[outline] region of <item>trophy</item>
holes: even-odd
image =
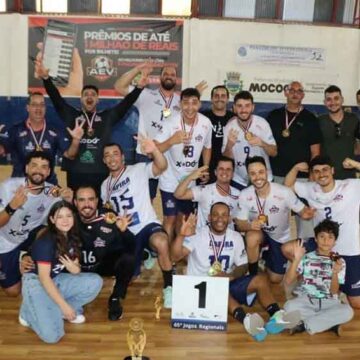
[[[155,318],[156,320],[160,320],[160,312],[162,308],[162,301],[161,296],[157,296],[154,303],[155,309]]]
[[[142,356],[146,343],[146,334],[143,328],[143,320],[139,318],[131,318],[129,325],[129,329],[127,333],[127,342],[131,355],[124,358],[124,360],[150,360],[149,357]]]

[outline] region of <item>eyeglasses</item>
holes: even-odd
[[[294,94],[301,95],[305,92],[304,91],[303,89],[296,89],[298,90],[291,88],[289,88],[288,91],[289,93],[293,95]]]
[[[39,103],[41,104],[33,103],[28,104],[32,107],[37,108],[41,108],[45,107],[45,103]]]
[[[340,138],[342,135],[341,125],[339,124],[335,124],[335,136],[336,138]]]

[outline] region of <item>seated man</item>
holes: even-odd
[[[266,275],[254,275],[236,276],[239,267],[247,263],[247,257],[243,240],[240,234],[228,228],[228,223],[230,219],[230,208],[224,203],[219,202],[212,205],[209,217],[209,227],[205,226],[195,234],[196,215],[191,214],[188,219],[183,221],[180,233],[176,238],[171,247],[173,259],[178,261],[188,255],[188,265],[187,274],[198,276],[226,276],[230,278],[229,311],[235,319],[243,323],[246,330],[256,341],[263,341],[268,333],[276,334],[297,324],[300,320],[298,313],[287,314],[279,308],[271,292]],[[264,322],[258,314],[246,314],[241,305],[252,306],[257,296],[260,303],[271,317],[264,327]]]

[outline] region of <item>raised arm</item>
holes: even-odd
[[[309,170],[308,164],[304,162],[296,164],[290,171],[289,171],[284,180],[284,185],[294,190],[294,186],[297,178],[298,172],[308,172]]]

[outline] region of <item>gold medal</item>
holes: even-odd
[[[171,109],[166,107],[162,110],[163,117],[164,116],[166,118],[170,116],[171,114]]]
[[[43,151],[42,147],[40,145],[36,145],[36,151]]]
[[[253,134],[250,132],[246,132],[245,134],[245,138],[248,142],[249,141],[253,138]]]
[[[94,134],[94,129],[92,128],[88,128],[87,131],[88,136],[92,137]]]
[[[266,225],[268,224],[268,216],[264,214],[259,214],[258,216],[258,220],[261,224]]]
[[[284,129],[282,132],[282,136],[285,138],[289,137],[290,136],[290,132],[289,129]]]
[[[214,261],[208,272],[209,275],[211,276],[215,276],[219,274],[222,270],[222,267],[220,262],[218,261]]]
[[[112,211],[113,207],[110,201],[107,201],[104,205],[105,208],[107,209],[111,209]]]
[[[60,195],[60,188],[57,186],[52,187],[49,191],[49,195],[53,196],[54,197],[59,197]]]
[[[112,213],[113,212],[109,212],[104,214],[104,221],[108,224],[112,224],[116,223],[117,219],[117,218],[116,214]]]

